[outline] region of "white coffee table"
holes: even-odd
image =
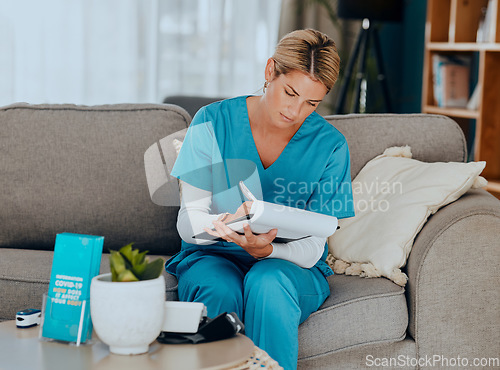
[[[151,345],[148,353],[142,355],[126,356],[111,354],[108,346],[101,342],[95,335],[91,343],[78,346],[57,342],[46,342],[38,340],[39,326],[23,329],[16,328],[15,321],[0,322],[0,370],[50,370],[69,369],[73,370],[104,369],[144,369],[225,369],[238,366],[250,359],[256,348],[249,338],[240,334],[232,338],[215,342],[193,345],[189,344],[171,345],[166,345],[155,342]]]

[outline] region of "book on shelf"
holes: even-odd
[[[239,186],[245,196],[252,201],[251,209],[249,214],[226,223],[231,229],[241,234],[244,234],[243,226],[248,223],[253,233],[257,234],[266,233],[275,228],[278,229],[277,235],[273,242],[280,243],[285,243],[302,239],[313,236],[322,237],[326,238],[333,234],[338,228],[338,220],[336,217],[296,208],[278,204],[257,200],[244,184],[240,182]],[[206,232],[194,235],[193,238],[206,240],[223,241],[223,239],[213,236]]]
[[[496,25],[494,19],[494,11],[495,11],[494,7],[493,0],[489,0],[487,6],[482,8],[481,11],[482,12],[477,32],[476,41],[482,43],[494,42],[495,29]]]
[[[481,86],[478,84],[477,83],[472,94],[467,104],[466,108],[470,110],[477,110],[479,106],[479,97]]]
[[[462,55],[445,55],[435,54],[433,57],[433,82],[434,102],[438,107],[453,108],[466,108],[469,99],[470,81],[470,71],[471,57]]]

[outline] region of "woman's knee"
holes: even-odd
[[[247,274],[244,281],[244,296],[245,304],[251,303],[261,307],[273,307],[278,308],[279,305],[298,313],[302,316],[306,317],[320,306],[329,294],[329,288],[328,283],[320,272],[302,268],[288,261],[277,259],[266,259],[258,262],[253,266]],[[270,306],[266,301],[270,301],[274,303]]]
[[[293,267],[288,264],[294,265],[290,262],[277,259],[268,259],[260,261],[253,266],[246,275],[244,281],[244,297],[253,296],[257,299],[266,299],[271,298],[275,299],[279,296],[285,295],[294,300],[297,300],[297,293],[293,275]]]
[[[277,284],[280,285],[284,285],[293,284],[293,280],[295,280],[294,274],[294,270],[300,267],[288,261],[279,259],[267,259],[257,262],[249,271],[245,277],[244,283],[245,287],[248,286],[273,285]]]
[[[206,304],[213,302],[226,302],[231,305],[241,305],[243,300],[243,275],[241,271],[229,261],[225,260],[221,260],[217,257],[207,256],[196,261],[178,277],[179,283],[179,299],[187,301],[200,301]]]

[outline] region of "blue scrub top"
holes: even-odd
[[[237,185],[241,179],[258,199],[334,216],[340,219],[354,216],[354,211],[350,173],[350,158],[347,143],[343,135],[315,111],[309,115],[289,142],[275,162],[266,168],[262,165],[253,137],[250,125],[246,100],[248,96],[242,96],[213,103],[200,109],[194,117],[186,134],[181,150],[172,170],[171,175],[199,188],[210,191],[212,195],[212,213],[234,212],[245,200]],[[239,258],[245,263],[252,263],[257,261],[235,243],[220,242],[205,246],[186,243],[182,241],[182,251],[167,262],[167,271],[175,275],[176,265],[185,257],[196,250],[205,249]],[[316,266],[327,276],[333,273],[325,262],[328,250],[325,243],[325,252]]]

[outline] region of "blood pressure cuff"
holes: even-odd
[[[206,317],[201,323],[196,333],[182,333],[162,332],[157,339],[160,343],[169,344],[179,344],[190,343],[194,344],[199,343],[215,341],[229,338],[244,332],[244,326],[238,317],[235,312],[229,313],[225,312],[212,319]]]

